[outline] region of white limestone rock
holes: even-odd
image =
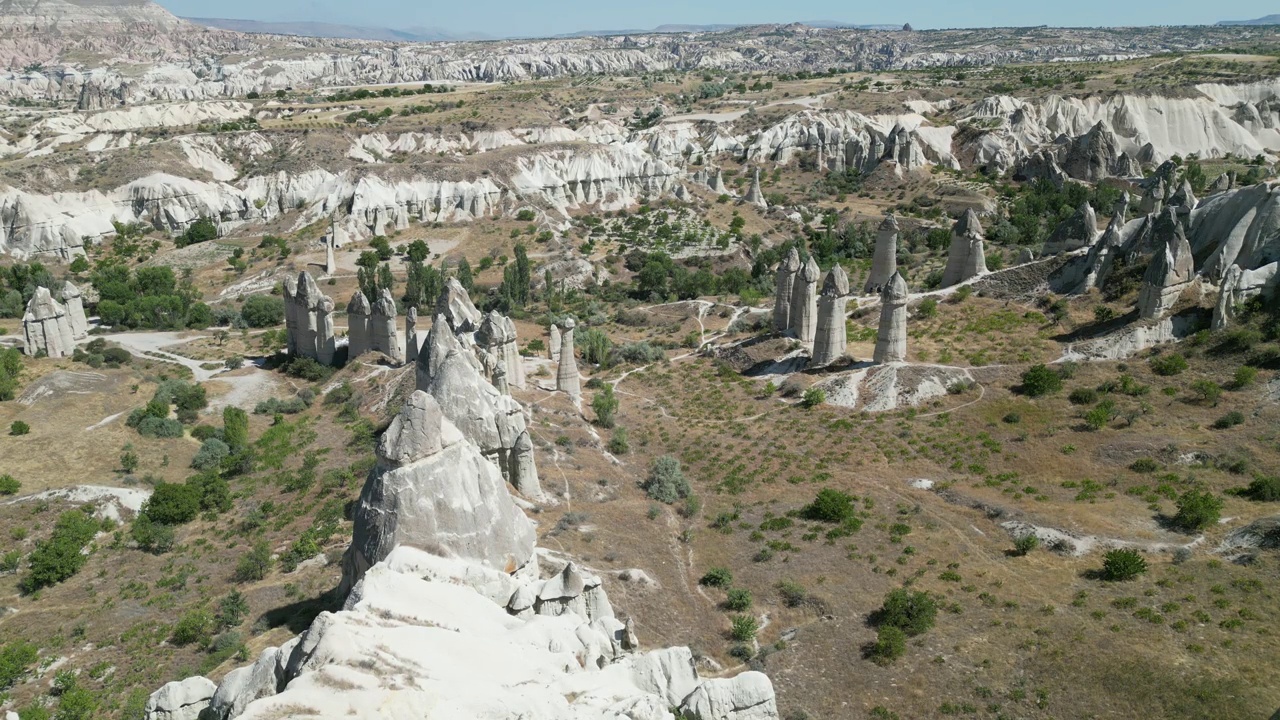
[[[332,365],[335,360],[336,343],[332,316],[334,309],[333,301],[322,293],[310,273],[305,271],[300,273],[296,281],[286,281],[284,289],[284,299],[289,352],[292,357],[305,357],[313,359],[324,365]]]
[[[213,698],[217,687],[213,682],[203,676],[194,676],[184,680],[169,682],[150,695],[144,708],[144,720],[197,720]]]
[[[1219,295],[1212,321],[1212,330],[1226,329],[1233,322],[1238,311],[1250,299],[1261,296],[1272,297],[1280,280],[1280,262],[1273,262],[1253,270],[1245,270],[1236,264],[1230,267],[1224,277],[1219,290]]]
[[[790,316],[789,329],[801,343],[812,343],[816,337],[817,323],[817,285],[822,274],[815,258],[811,254],[793,280],[790,304]]]
[[[905,362],[907,350],[907,304],[909,297],[908,287],[900,272],[896,272],[881,294],[882,307],[873,359],[877,364],[885,364]]]
[[[778,717],[773,687],[767,676],[760,672],[750,671],[728,679],[714,679],[703,682],[684,702],[681,707],[686,716],[695,720],[771,720]]]
[[[953,225],[947,264],[945,266],[940,286],[944,288],[959,284],[987,272],[985,257],[983,229],[974,210],[970,209]]]
[[[549,331],[549,358],[553,360],[558,360],[561,348],[562,339],[560,329],[556,324],[551,324]]]
[[[68,357],[74,353],[75,345],[71,319],[65,306],[53,299],[49,289],[42,286],[37,288],[27,305],[23,318],[24,340],[24,351],[29,356],[35,356],[43,352],[47,357],[54,358]]]
[[[1168,315],[1190,283],[1194,275],[1194,260],[1190,246],[1181,225],[1177,224],[1174,232],[1166,245],[1155,253],[1144,276],[1138,299],[1139,316],[1144,319],[1159,319]]]
[[[810,367],[825,367],[844,357],[847,343],[846,314],[846,306],[849,294],[849,282],[847,274],[841,265],[836,264],[828,274],[824,282],[818,308],[817,329]]]
[[[1073,178],[1095,183],[1109,177],[1126,177],[1141,176],[1141,169],[1136,160],[1122,149],[1120,140],[1101,119],[1088,132],[1072,141],[1069,145],[1061,168]]]
[[[1091,247],[1098,238],[1096,212],[1086,200],[1075,213],[1057,226],[1046,241],[1041,255],[1047,256],[1070,252],[1083,248]]]
[[[404,350],[401,346],[396,304],[388,289],[383,288],[372,310],[369,321],[370,331],[370,350],[382,353],[390,359],[393,364],[400,365],[405,363]]]
[[[561,349],[557,371],[557,390],[568,395],[575,405],[579,405],[581,398],[581,381],[576,362],[574,339],[575,322],[571,317],[565,320],[565,326],[562,332]]]
[[[482,320],[481,313],[472,302],[469,294],[457,279],[452,277],[447,280],[443,290],[436,300],[435,314],[444,317],[454,333],[473,332],[479,328]]]
[[[347,307],[348,335],[348,361],[353,360],[357,357],[371,350],[371,337],[372,333],[371,322],[372,309],[368,300],[362,291],[357,291],[353,296]]]
[[[790,327],[791,300],[795,278],[801,267],[799,252],[796,248],[792,247],[785,258],[779,265],[775,272],[775,303],[773,315],[774,329],[778,332],[786,332]]]
[[[875,246],[872,267],[863,289],[864,294],[879,294],[897,269],[897,250],[899,227],[893,215],[888,215],[879,227]]]
[[[67,309],[68,317],[71,327],[73,339],[79,340],[88,337],[88,323],[83,304],[82,293],[76,286],[69,281],[65,281],[60,294],[62,301]]]

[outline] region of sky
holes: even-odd
[[[886,1],[846,0],[667,0],[486,0],[482,3],[458,2],[429,3],[418,0],[186,0],[156,0],[179,16],[229,18],[271,21],[311,21],[396,29],[435,28],[455,33],[480,33],[494,37],[551,35],[583,30],[646,29],[663,24],[746,24],[828,20],[857,24],[911,24],[918,29],[991,26],[1091,26],[1211,24],[1219,20],[1251,19],[1280,11],[1274,0],[1224,0],[1216,3],[1199,0],[1132,0],[1120,4],[1112,0],[1073,0],[1065,3],[1040,0],[917,0],[906,5]]]

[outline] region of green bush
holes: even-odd
[[[829,488],[825,488],[819,492],[815,500],[801,510],[801,514],[805,519],[830,523],[842,523],[854,517],[856,510],[854,503],[855,499],[852,495]]]
[[[1241,389],[1252,385],[1256,380],[1258,373],[1256,368],[1248,366],[1237,367],[1230,385],[1232,389]]]
[[[1133,472],[1146,474],[1154,472],[1160,468],[1154,459],[1144,457],[1134,461],[1129,467]]]
[[[813,408],[826,402],[826,392],[819,388],[809,388],[804,393],[800,405],[807,409]]]
[[[620,403],[614,392],[613,384],[605,383],[601,389],[595,395],[592,401],[592,407],[597,417],[597,425],[604,428],[612,428],[615,423],[616,413]]]
[[[265,578],[271,568],[271,549],[264,539],[256,542],[248,553],[241,557],[237,564],[234,579],[240,583],[260,581]]]
[[[1039,538],[1033,533],[1029,533],[1016,539],[1014,545],[1015,556],[1025,556],[1039,547]]]
[[[323,365],[311,358],[305,357],[299,357],[290,360],[283,366],[284,374],[311,382],[320,382],[328,379],[335,372],[334,368]]]
[[[801,585],[793,581],[781,581],[776,586],[780,596],[787,607],[795,608],[805,604],[809,597],[806,589]]]
[[[752,598],[751,594],[748,590],[739,588],[733,588],[728,591],[725,607],[728,610],[736,612],[743,612],[749,609],[752,604]]]
[[[30,430],[30,427],[28,423],[21,421],[15,421],[11,423],[9,434],[12,436],[20,436],[29,434]]]
[[[868,657],[877,664],[883,666],[888,665],[905,654],[907,637],[906,633],[900,628],[890,625],[882,625],[877,630],[877,641],[873,643],[868,652]]]
[[[1169,353],[1171,354],[1157,356],[1151,359],[1149,363],[1151,370],[1156,374],[1160,376],[1172,376],[1180,374],[1188,369],[1188,364],[1184,356],[1178,353]]]
[[[232,454],[228,444],[216,438],[210,438],[205,440],[191,462],[191,467],[198,470],[211,470],[219,468],[224,460]]]
[[[678,460],[668,455],[664,455],[655,460],[648,477],[643,484],[643,488],[650,499],[670,504],[688,496],[691,492],[691,487],[688,480],[684,475],[680,464]]]
[[[151,497],[144,504],[140,512],[154,522],[166,525],[179,525],[192,521],[200,511],[200,497],[198,491],[189,484],[161,483],[155,488]]]
[[[1208,405],[1216,405],[1220,398],[1222,393],[1222,388],[1217,383],[1203,379],[1192,382],[1191,389],[1198,397],[1199,402]]]
[[[1207,491],[1201,491],[1192,489],[1184,493],[1177,499],[1176,504],[1178,511],[1171,521],[1174,526],[1185,531],[1192,532],[1201,530],[1218,522],[1224,501]]]
[[[935,298],[929,297],[920,302],[916,309],[916,313],[919,318],[927,319],[937,316],[938,302]]]
[[[218,237],[218,229],[216,223],[210,217],[201,217],[190,225],[182,234],[175,239],[175,245],[180,248],[193,244],[211,241]]]
[[[183,426],[180,421],[169,418],[160,418],[149,416],[142,419],[137,426],[138,433],[145,437],[156,438],[178,438],[183,436]]]
[[[937,610],[936,602],[928,592],[916,591],[905,588],[891,590],[886,596],[883,605],[874,615],[873,620],[878,627],[888,625],[898,628],[908,636],[913,637],[923,633],[932,627],[935,621]]]
[[[249,420],[248,415],[243,409],[229,406],[223,410],[223,422],[224,426],[221,440],[227,445],[230,450],[238,450],[248,445],[248,439]]]
[[[4,692],[17,683],[19,679],[28,672],[35,663],[38,657],[38,648],[33,644],[24,640],[13,640],[0,649],[0,693]]]
[[[192,644],[207,646],[212,638],[214,619],[208,611],[203,609],[192,609],[183,614],[173,628],[170,639],[173,644],[180,647]]]
[[[1229,429],[1243,423],[1245,419],[1244,415],[1240,412],[1236,411],[1231,411],[1217,419],[1211,426],[1215,429]]]
[[[1073,405],[1091,405],[1097,401],[1098,397],[1097,391],[1091,388],[1079,388],[1071,392],[1068,399]]]
[[[266,295],[254,295],[245,300],[240,312],[241,316],[246,324],[252,328],[261,328],[270,327],[281,324],[284,320],[285,306],[282,298]]]
[[[699,581],[700,585],[711,587],[727,587],[731,585],[733,577],[732,573],[729,569],[721,567],[714,567],[706,572]]]
[[[151,518],[144,514],[140,514],[134,521],[130,529],[130,535],[141,550],[159,555],[166,553],[173,549],[176,541],[175,532],[171,526],[154,522]]]
[[[1031,397],[1037,397],[1058,392],[1062,389],[1062,379],[1058,373],[1044,365],[1035,365],[1023,373],[1021,377],[1021,392]]]
[[[14,495],[20,491],[21,487],[21,483],[10,475],[0,475],[0,494],[5,496]]]
[[[243,595],[237,590],[233,590],[220,601],[216,619],[219,630],[224,630],[240,626],[249,611],[249,606]]]
[[[62,582],[76,574],[87,561],[87,556],[82,553],[83,549],[93,538],[99,530],[99,523],[86,513],[79,510],[71,510],[61,514],[56,522],[50,539],[38,543],[29,560],[29,571],[21,583],[22,590],[27,593]]]
[[[730,637],[737,642],[749,642],[754,639],[759,629],[759,625],[758,620],[754,617],[746,615],[737,615],[731,618],[731,626]]]
[[[1147,571],[1147,563],[1138,551],[1130,548],[1123,548],[1110,550],[1105,554],[1101,576],[1105,580],[1114,582],[1131,580]]]
[[[1238,494],[1254,501],[1265,502],[1275,502],[1280,501],[1280,476],[1265,476],[1257,475],[1247,487],[1240,490]]]
[[[608,444],[608,451],[614,455],[623,455],[629,453],[629,446],[627,430],[620,427],[615,430]]]

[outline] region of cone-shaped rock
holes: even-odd
[[[1043,255],[1048,256],[1092,246],[1098,237],[1096,212],[1086,200],[1075,213],[1057,226],[1046,241],[1043,250]]]
[[[810,367],[821,367],[831,364],[844,356],[847,342],[846,325],[846,307],[849,291],[849,278],[841,265],[836,264],[828,274],[824,282],[819,302],[817,330]]]
[[[407,363],[412,363],[416,361],[421,348],[421,340],[418,333],[417,326],[418,315],[416,307],[410,307],[406,313],[405,320],[406,325],[405,340],[405,359]]]
[[[907,349],[907,304],[909,297],[907,285],[900,273],[895,273],[881,294],[882,308],[874,356],[874,362],[883,364],[905,362]]]
[[[475,332],[482,320],[481,314],[472,302],[469,294],[456,278],[449,278],[437,300],[435,311],[436,315],[443,315],[455,333],[464,332]]]
[[[815,340],[817,325],[817,286],[822,274],[815,258],[811,255],[796,275],[793,284],[790,307],[790,330],[802,343],[811,343]]]
[[[575,405],[580,404],[581,392],[581,383],[576,361],[574,342],[574,331],[576,324],[574,319],[570,318],[565,321],[565,326],[562,334],[561,349],[557,374],[557,389],[569,395]]]
[[[1167,315],[1176,304],[1182,293],[1190,283],[1194,274],[1194,261],[1189,243],[1180,223],[1176,224],[1173,235],[1165,246],[1156,252],[1144,276],[1138,300],[1138,308],[1141,319],[1158,319]]]
[[[872,268],[863,289],[865,294],[879,293],[897,270],[896,257],[899,231],[899,227],[894,216],[888,215],[880,226],[877,235]]]
[[[790,317],[791,299],[795,278],[801,267],[800,257],[796,248],[792,247],[786,257],[779,265],[775,274],[775,281],[776,285],[774,315],[773,313],[774,329],[778,332],[786,332],[790,326]]]
[[[768,204],[764,197],[760,182],[760,171],[758,167],[754,169],[751,184],[747,193],[743,199],[743,203],[754,205],[762,209],[768,208]]]
[[[948,258],[940,286],[945,288],[955,285],[987,272],[985,258],[983,230],[976,213],[970,208],[953,226]]]
[[[710,189],[714,192],[721,195],[726,194],[727,190],[723,178],[723,173],[720,168],[716,168],[714,175],[710,180],[708,184]]]
[[[361,291],[357,291],[353,296],[347,307],[348,323],[348,360],[370,351],[370,318],[372,311],[369,301]]]
[[[562,335],[560,329],[556,324],[551,324],[549,332],[549,351],[550,359],[554,360],[558,360],[562,341]]]
[[[88,323],[84,309],[81,291],[72,282],[66,281],[61,291],[61,299],[66,308],[74,340],[84,339],[88,334]]]
[[[373,351],[384,353],[394,364],[404,364],[404,351],[400,344],[400,338],[398,327],[397,308],[389,290],[384,288],[379,295],[378,301],[374,306],[370,321],[370,346]]]
[[[26,307],[23,319],[24,337],[24,350],[27,355],[34,356],[43,353],[51,358],[61,358],[74,354],[74,339],[71,321],[65,307],[54,299],[48,288],[40,286],[36,290]]]

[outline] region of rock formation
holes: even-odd
[[[743,198],[744,203],[756,206],[761,209],[767,209],[768,205],[761,188],[760,179],[760,170],[758,166],[754,169],[751,183],[747,193]]]
[[[551,324],[549,331],[549,358],[553,360],[558,360],[560,352],[562,340],[560,328],[555,324]]]
[[[81,291],[70,281],[66,281],[60,293],[62,302],[66,308],[71,326],[73,338],[77,340],[88,337],[88,322],[84,309]]]
[[[1046,240],[1042,253],[1045,257],[1092,246],[1098,237],[1096,213],[1087,201],[1079,207],[1075,213],[1057,226]]]
[[[881,294],[882,308],[873,360],[880,364],[899,363],[906,361],[907,343],[907,305],[909,294],[906,282],[900,273],[896,272]]]
[[[361,291],[357,291],[350,301],[347,308],[348,332],[348,360],[352,360],[358,356],[371,350],[371,337],[372,333],[371,322],[372,310],[368,300]]]
[[[405,352],[405,363],[412,363],[416,362],[421,346],[421,339],[418,334],[417,325],[418,315],[416,307],[410,306],[406,313]]]
[[[1122,150],[1120,140],[1102,121],[1098,121],[1087,133],[1078,137],[1069,144],[1061,168],[1073,178],[1093,183],[1109,177],[1128,177],[1141,176],[1141,167],[1134,158]]]
[[[789,329],[802,343],[812,343],[815,339],[817,327],[817,284],[822,275],[815,258],[811,255],[795,276],[791,293]]]
[[[486,315],[474,335],[477,351],[481,364],[492,383],[497,386],[496,376],[500,372],[508,385],[522,389],[526,386],[522,360],[519,351],[514,323],[508,318],[495,310]]]
[[[1119,211],[1113,218],[1099,240],[1092,246],[1086,259],[1086,267],[1085,276],[1076,292],[1083,293],[1091,289],[1103,287],[1110,274],[1116,258],[1121,253],[1124,243],[1124,215]]]
[[[874,252],[872,268],[863,289],[864,294],[878,294],[897,270],[897,248],[899,228],[894,215],[888,215],[879,227]]]
[[[400,344],[396,304],[389,290],[384,288],[373,308],[369,324],[370,329],[369,340],[371,351],[384,353],[395,365],[404,364],[404,351]]]
[[[723,178],[723,173],[720,168],[716,168],[715,173],[710,180],[708,184],[710,190],[718,195],[723,195],[728,193]]]
[[[775,303],[773,317],[774,329],[778,332],[786,332],[790,326],[791,299],[795,278],[801,267],[800,257],[797,249],[793,246],[786,257],[779,265],[775,274]]]
[[[970,209],[953,225],[947,264],[946,264],[940,286],[944,288],[959,284],[987,272],[984,247],[983,229],[974,210]]]
[[[1144,275],[1138,300],[1139,316],[1144,319],[1160,319],[1169,314],[1194,276],[1194,261],[1189,243],[1181,225],[1177,224],[1166,245],[1155,253]]]
[[[846,305],[850,289],[848,276],[841,265],[836,264],[828,274],[823,284],[818,310],[816,334],[810,367],[823,367],[837,361],[844,356],[847,342],[846,319]]]
[[[1216,282],[1220,282],[1231,265],[1238,265],[1244,270],[1260,268],[1280,258],[1280,187],[1263,183],[1215,194],[1206,198],[1196,209],[1187,232],[1193,251],[1197,256],[1206,257],[1202,270],[1205,275]]]
[[[29,357],[43,354],[51,358],[58,358],[70,356],[74,353],[75,344],[71,318],[66,308],[54,299],[48,288],[42,287],[37,288],[27,305],[23,319],[24,339],[24,351]]]
[[[307,357],[325,365],[332,365],[335,360],[336,344],[332,316],[334,308],[332,300],[323,294],[310,274],[304,271],[294,280],[290,278],[284,284],[284,296],[288,350],[291,357]]]
[[[577,367],[574,343],[574,331],[576,324],[572,317],[565,320],[565,325],[562,335],[561,348],[557,373],[557,390],[568,394],[575,405],[579,405],[581,397],[581,384],[579,372]]]
[[[443,290],[437,299],[435,310],[436,315],[443,315],[455,333],[474,332],[479,326],[482,319],[480,311],[474,306],[468,292],[456,278],[451,277],[446,282]]]
[[[1230,266],[1225,274],[1219,290],[1219,295],[1212,321],[1212,329],[1217,330],[1225,329],[1233,322],[1238,311],[1251,299],[1258,297],[1270,297],[1274,295],[1277,285],[1280,281],[1280,262],[1273,262],[1254,270],[1245,270],[1237,265]]]
[[[480,362],[472,350],[463,346],[442,315],[437,315],[416,365],[416,387],[434,397],[445,414],[472,443],[476,444],[487,457],[496,464],[508,482],[526,497],[538,501],[545,499],[540,486],[524,409],[516,400],[502,393],[484,377]]]
[[[180,681],[169,682],[157,691],[151,694],[144,708],[145,717],[149,720],[199,720],[204,709],[208,707],[218,687],[211,681],[199,675]]]

